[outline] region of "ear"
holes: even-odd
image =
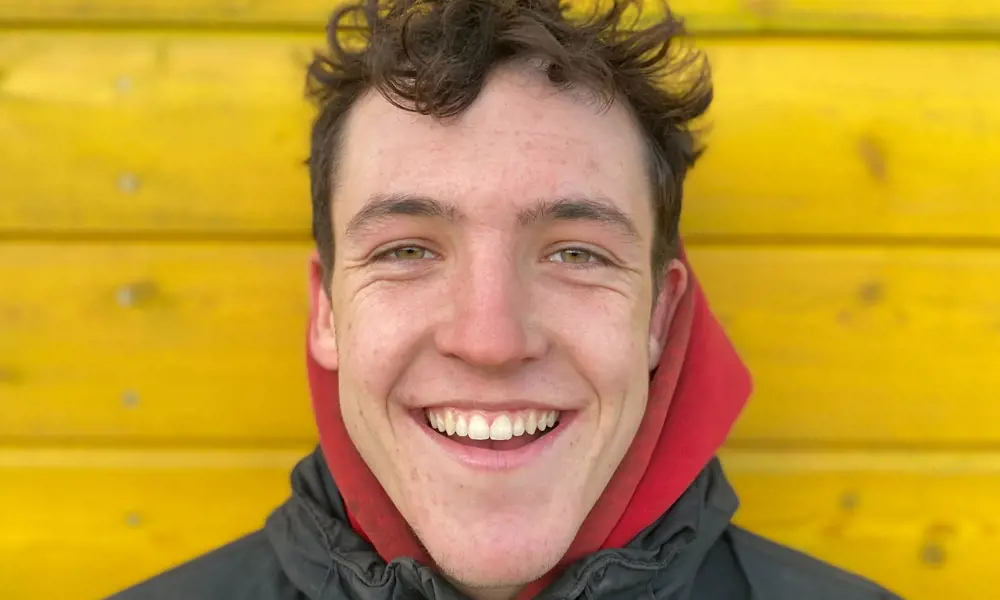
[[[310,263],[310,307],[309,330],[309,351],[312,358],[320,365],[328,370],[336,371],[339,365],[339,356],[337,345],[335,324],[330,297],[323,285],[323,270],[317,253],[313,253]]]
[[[665,266],[661,281],[660,289],[654,305],[650,324],[649,341],[649,369],[653,370],[657,367],[667,342],[671,324],[679,304],[687,290],[688,282],[688,271],[684,263],[677,259],[673,259]]]

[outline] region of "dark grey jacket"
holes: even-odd
[[[573,564],[558,580],[538,596],[536,600],[889,600],[899,598],[873,583],[756,536],[730,523],[739,503],[717,460],[713,460],[669,511],[622,549],[600,551]],[[294,468],[291,497],[269,517],[263,529],[117,595],[110,600],[212,599],[239,600],[409,600],[413,599],[460,600],[465,597],[431,569],[404,558],[385,564],[367,542],[353,532],[346,520],[344,505],[319,449]]]

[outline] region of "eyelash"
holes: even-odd
[[[570,246],[562,248],[550,253],[547,257],[551,257],[560,253],[570,251],[574,251],[587,254],[594,259],[581,263],[573,263],[565,262],[561,263],[577,268],[588,268],[614,266],[613,262],[601,253],[582,247]],[[374,255],[371,262],[387,262],[391,261],[400,262],[410,262],[392,258],[392,254],[398,251],[410,248],[422,250],[436,256],[436,253],[418,244],[403,244],[388,248]]]
[[[565,262],[561,263],[576,268],[589,268],[613,266],[614,264],[611,260],[599,252],[582,247],[570,246],[556,250],[548,255],[550,257],[563,252],[574,251],[584,253],[588,255],[593,259],[582,263],[571,263]],[[554,263],[559,261],[550,261]]]
[[[391,261],[400,262],[408,262],[394,258],[390,255],[398,251],[411,248],[422,250],[428,253],[436,255],[434,252],[418,244],[409,243],[391,247],[377,253],[372,257],[371,262],[387,262]]]

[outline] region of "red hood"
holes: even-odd
[[[750,375],[710,309],[700,287],[691,271],[688,290],[679,305],[670,329],[667,345],[651,381],[647,410],[633,443],[613,478],[582,526],[560,566],[564,566],[600,549],[621,547],[665,513],[692,482],[721,446],[751,393]],[[347,434],[339,408],[337,374],[316,364],[307,350],[308,376],[321,447],[345,503],[353,528],[368,540],[386,562],[401,556],[409,556],[424,564],[433,563],[357,451]],[[320,269],[314,256],[312,272],[312,291],[315,296],[320,286]],[[528,598],[544,586],[556,573],[551,574],[525,591]],[[315,308],[309,322],[316,318]]]

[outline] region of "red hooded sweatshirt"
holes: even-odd
[[[670,325],[666,347],[651,380],[646,413],[633,442],[612,479],[582,525],[573,543],[556,569],[527,588],[519,598],[530,598],[550,583],[567,565],[598,550],[622,547],[671,508],[721,446],[751,393],[750,375],[710,309],[689,264],[689,285]],[[309,382],[322,450],[344,500],[353,529],[370,542],[385,562],[407,555],[428,566],[433,563],[354,446],[347,433],[339,407],[337,374],[318,365],[307,352]],[[321,284],[320,268],[314,258],[311,279],[314,298]],[[317,318],[314,307],[311,323]]]

